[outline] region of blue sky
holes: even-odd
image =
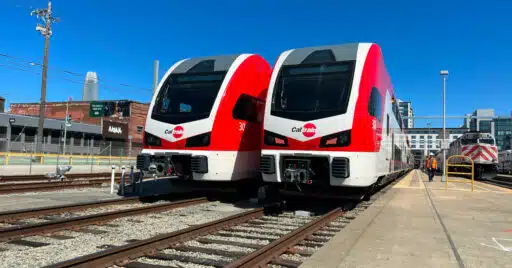
[[[54,25],[50,47],[47,101],[61,101],[70,96],[79,100],[86,71],[96,71],[100,78],[100,99],[132,99],[146,102],[151,98],[152,64],[154,59],[160,60],[160,78],[175,61],[188,57],[245,52],[262,54],[272,65],[282,51],[296,47],[354,42],[375,42],[381,45],[387,67],[399,98],[412,101],[417,115],[441,115],[442,86],[439,69],[447,69],[451,72],[447,84],[447,115],[462,115],[478,108],[494,108],[497,115],[509,115],[512,108],[511,36],[512,30],[511,3],[492,1],[481,2],[473,1],[301,1],[277,0],[243,1],[193,1],[149,0],[143,1],[97,0],[75,1],[53,0],[54,12],[62,21]],[[35,30],[36,18],[30,16],[30,8],[44,8],[47,0],[0,0],[0,22],[3,27],[0,42],[0,54],[9,54],[17,59],[0,57],[0,94],[10,102],[39,102],[41,80],[38,67],[31,66],[21,60],[42,62],[44,40]],[[459,126],[463,120],[448,120],[449,126]],[[425,127],[426,120],[416,120],[416,126]],[[432,126],[440,126],[442,121],[433,119]],[[80,75],[70,75],[64,71],[70,71]]]

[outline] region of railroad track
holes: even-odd
[[[0,241],[7,241],[24,237],[42,234],[47,234],[69,229],[77,229],[86,225],[99,224],[103,224],[107,222],[118,218],[143,214],[159,212],[181,207],[204,203],[209,201],[205,198],[196,198],[192,199],[184,200],[174,202],[120,210],[77,217],[50,221],[41,223],[29,224],[4,228],[0,229]],[[45,213],[56,209],[48,208]],[[86,206],[90,206],[93,204],[86,205],[82,204],[82,208]],[[78,205],[72,209],[79,209]]]
[[[94,179],[92,180],[77,180],[73,181],[53,182],[46,182],[24,183],[10,183],[0,184],[0,194],[22,193],[25,192],[32,192],[51,191],[65,189],[78,188],[99,187],[103,184],[112,181],[109,179]],[[118,178],[115,182],[119,182]]]
[[[220,267],[255,267],[273,264],[291,267],[297,267],[302,263],[299,261],[280,258],[282,254],[290,253],[310,256],[312,252],[293,248],[298,245],[315,246],[327,242],[335,233],[341,230],[347,219],[337,220],[343,215],[343,211],[338,208],[320,217],[310,217],[272,216],[265,216],[263,208],[258,208],[229,217],[150,238],[52,265],[47,267],[108,267],[114,265],[129,267],[142,267],[147,264],[132,260],[143,257],[164,261],[172,261]],[[212,234],[216,237],[235,238],[262,241],[275,238],[268,244],[244,242],[234,240],[206,237]],[[207,258],[201,258],[200,254],[207,254],[221,255],[221,258],[213,261]],[[270,226],[277,228],[272,231],[266,228]],[[205,247],[200,245],[213,245],[213,247]],[[224,249],[233,246],[233,250]]]
[[[502,187],[510,189],[512,189],[512,179],[509,178],[511,177],[503,177],[498,175],[498,176],[492,179],[487,179],[486,182],[493,185]]]
[[[113,205],[118,205],[134,203],[140,202],[140,197],[129,197],[127,198],[121,198],[110,200],[105,200],[99,201],[78,203],[60,206],[54,206],[34,208],[2,212],[0,212],[0,222],[7,223],[17,221],[22,219],[45,216],[84,210],[88,209]]]
[[[47,181],[50,179],[43,174],[37,174],[35,175],[18,175],[0,176],[0,182],[13,182],[34,181]],[[87,178],[92,178],[111,177],[111,173],[107,173],[103,172],[104,173],[70,173],[65,175],[68,179]],[[121,174],[122,173],[116,173],[115,176],[120,178]]]
[[[363,201],[358,204],[350,211],[345,212],[340,208],[336,208],[322,216],[303,217],[285,213],[277,216],[265,215],[262,207],[221,219],[130,243],[91,254],[50,265],[45,267],[108,267],[112,266],[133,267],[184,267],[190,265],[202,265],[218,267],[265,267],[272,265],[279,267],[298,267],[306,259],[355,218],[355,215],[369,207],[378,197],[386,192],[400,180],[396,180],[371,197],[369,201]]]

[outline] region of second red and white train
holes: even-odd
[[[474,165],[474,179],[486,179],[493,178],[497,175],[498,167],[498,151],[495,139],[490,133],[487,133],[475,131],[468,131],[451,143],[446,154],[446,158],[457,155],[467,157],[465,158],[453,158],[453,160],[449,160],[449,164],[471,164],[471,160]],[[441,151],[436,156],[438,163],[438,169],[442,171],[444,159]],[[467,168],[454,166],[450,171],[459,172],[471,172]]]
[[[397,100],[378,45],[370,43],[352,44],[294,49],[283,52],[279,57],[272,72],[268,64],[258,55],[246,54],[230,57],[223,56],[179,61],[167,72],[152,101],[145,128],[144,149],[138,159],[138,168],[147,173],[162,175],[178,175],[177,179],[217,183],[238,181],[247,178],[258,180],[263,184],[259,192],[260,200],[278,192],[348,198],[359,198],[376,186],[396,178],[412,168],[413,160],[408,140],[402,125]]]

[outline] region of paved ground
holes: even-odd
[[[113,198],[120,198],[116,191],[112,196],[110,193],[110,187],[105,187],[101,188],[74,189],[50,192],[32,193],[26,193],[6,195],[0,195],[0,212],[3,211],[33,208],[39,207],[60,205],[84,202],[112,199]]]
[[[444,183],[440,183],[440,178],[436,177],[434,183],[429,183],[425,175],[418,171],[413,171],[379,200],[352,222],[348,226],[300,267],[479,267],[512,267],[512,190],[477,182],[475,186],[475,192],[471,192],[470,184],[462,183],[449,183],[446,189]]]

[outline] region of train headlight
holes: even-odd
[[[319,146],[324,148],[327,147],[342,147],[350,145],[351,135],[351,130],[347,130],[345,131],[336,133],[325,136],[321,138]]]
[[[288,145],[288,141],[286,137],[269,131],[264,130],[264,144],[270,146],[274,146],[287,147]]]
[[[206,132],[208,133],[205,133],[190,137],[191,138],[187,138],[185,147],[200,147],[209,146],[210,144],[211,132]]]
[[[145,145],[152,146],[161,146],[161,139],[158,137],[154,135],[147,132],[144,132],[144,140],[143,140]]]

